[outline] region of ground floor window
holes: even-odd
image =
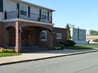
[[[41,34],[41,41],[47,41],[47,31],[42,31]]]
[[[56,39],[62,39],[62,34],[60,33],[56,33]]]

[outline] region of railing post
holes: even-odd
[[[20,6],[18,2],[17,5],[17,18],[19,18],[19,12],[20,14],[19,10],[19,6]]]
[[[19,10],[17,10],[17,18],[19,18]]]
[[[41,15],[42,13],[40,8],[39,15],[38,21],[42,20],[41,19]]]
[[[51,24],[53,19],[51,15],[51,20],[50,22]]]
[[[4,11],[4,18],[6,21],[7,17],[7,13],[8,12]]]

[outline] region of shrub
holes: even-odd
[[[0,54],[2,52],[4,48],[0,47]]]
[[[53,48],[53,50],[60,50],[64,49],[64,45],[62,44],[55,44]]]
[[[74,41],[70,40],[66,40],[63,42],[60,43],[62,44],[66,47],[73,46],[76,44]]]
[[[94,39],[93,42],[98,42],[98,39]]]
[[[14,53],[14,49],[4,49],[3,48],[2,53]]]

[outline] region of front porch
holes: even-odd
[[[11,47],[16,50],[14,51],[16,52],[21,52],[30,51],[28,52],[32,51],[43,50],[51,49],[53,46],[53,38],[52,29],[52,25],[46,25],[33,23],[25,22],[18,21],[14,22],[7,22],[5,28],[5,35],[4,39],[5,37],[4,43],[4,47],[8,48]],[[42,40],[43,34],[42,36],[43,31],[45,31],[47,36],[46,40]]]

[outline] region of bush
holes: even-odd
[[[53,48],[53,50],[60,50],[64,49],[64,45],[62,44],[55,44]]]
[[[73,46],[76,44],[74,41],[70,40],[66,40],[63,42],[60,43],[62,44],[66,47]]]
[[[98,39],[94,39],[93,42],[98,42]]]
[[[0,47],[0,54],[2,52],[4,48]]]
[[[3,48],[2,53],[14,53],[14,50],[12,49],[4,49]]]

